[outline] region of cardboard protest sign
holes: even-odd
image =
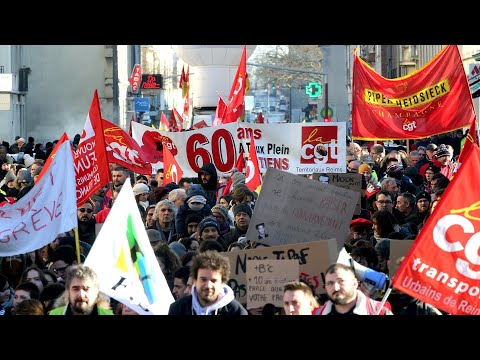
[[[312,286],[316,294],[325,293],[322,282],[321,273],[325,271],[330,264],[336,262],[338,256],[338,252],[335,239],[329,239],[305,243],[266,247],[261,247],[248,250],[225,252],[222,254],[228,257],[230,261],[231,271],[230,278],[227,282],[234,292],[236,299],[243,304],[247,304],[247,263],[251,260],[257,260],[270,259],[274,260],[297,259],[299,264],[299,274],[298,278],[304,280]]]
[[[396,240],[390,239],[390,250],[389,273],[389,278],[393,278],[399,266],[398,259],[406,255],[412,244],[414,240]]]
[[[289,260],[278,260],[264,259],[262,260],[249,260],[247,263],[247,270],[246,274],[247,284],[247,309],[256,308],[263,306],[269,302],[277,307],[283,307],[283,299],[284,285],[291,281],[299,281],[299,263],[297,259]]]
[[[246,235],[247,239],[269,245],[280,245],[294,243],[310,242],[321,239],[335,238],[337,242],[337,250],[341,249],[347,236],[355,205],[358,201],[360,194],[350,190],[328,185],[277,169],[269,168],[266,173],[260,194],[256,203],[248,231]],[[263,223],[262,234],[257,230],[257,225]]]
[[[326,183],[346,189],[352,190],[361,194],[362,178],[362,174],[356,173],[315,173],[311,176],[313,180]],[[354,214],[358,216],[361,212],[361,198],[359,197],[355,207]]]

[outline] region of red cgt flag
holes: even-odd
[[[262,176],[260,170],[258,158],[253,136],[252,135],[250,139],[249,156],[247,157],[246,168],[246,177],[245,184],[250,190],[257,191],[258,187],[262,184]]]
[[[413,297],[430,304],[448,313],[456,315],[480,315],[480,259],[479,255],[480,235],[480,188],[471,180],[479,178],[480,149],[477,145],[473,145],[465,157],[464,163],[445,191],[435,209],[426,222],[401,264],[393,279],[393,287]],[[457,196],[462,191],[467,191],[469,196]]]
[[[182,127],[183,119],[176,109],[174,108],[173,107],[170,115],[168,131],[173,132],[177,132],[181,131]]]
[[[412,74],[398,78],[390,79],[385,78],[377,73],[354,52],[352,100],[352,138],[364,140],[393,139],[418,139],[458,129],[470,125],[475,116],[475,113],[468,83],[457,45],[449,45],[444,48],[425,66]]]
[[[107,153],[108,162],[118,164],[134,172],[140,174],[148,175],[152,174],[152,167],[150,163],[143,160],[145,157],[142,150],[136,141],[121,128],[107,120],[103,119],[103,128]]]
[[[94,95],[79,143],[75,152],[74,162],[76,177],[77,206],[81,205],[97,190],[108,183],[111,179],[104,137],[102,120],[97,90],[95,90]]]
[[[183,171],[175,159],[169,148],[173,144],[163,143],[163,155],[164,177],[165,177],[164,184],[167,184],[171,182],[179,183],[177,182],[183,177]]]
[[[224,118],[222,123],[225,124],[237,121],[243,115],[244,111],[244,101],[246,88],[247,84],[246,61],[246,44],[244,47],[239,65],[232,86],[229,97],[229,104],[226,110]]]

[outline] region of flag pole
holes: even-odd
[[[78,231],[78,227],[75,227],[74,229],[75,239],[76,251],[77,259],[77,263],[80,264],[81,264],[80,251],[79,234]]]

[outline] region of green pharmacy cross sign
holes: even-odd
[[[322,93],[322,85],[317,82],[311,82],[306,86],[305,90],[306,94],[311,98],[318,98]]]

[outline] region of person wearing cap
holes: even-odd
[[[233,243],[237,242],[239,238],[245,236],[249,228],[250,222],[252,215],[252,209],[250,205],[246,203],[240,203],[234,205],[232,209],[234,216],[234,229],[224,236],[227,244],[227,248]]]
[[[419,191],[424,191],[429,193],[433,193],[433,188],[431,184],[432,179],[435,174],[439,173],[440,169],[432,164],[431,164],[426,167],[425,172],[423,178],[423,182],[419,187]]]
[[[373,229],[373,224],[370,220],[363,218],[359,217],[350,221],[350,233],[351,235],[350,244],[353,245],[359,240],[365,240],[369,241],[370,237],[374,234],[372,233]]]
[[[207,216],[212,215],[211,208],[207,201],[207,195],[205,191],[200,184],[192,184],[189,189],[182,205],[178,209],[177,213],[175,217],[175,225],[177,233],[177,239],[179,239],[186,236],[186,230],[185,221],[187,216],[192,213],[198,213],[203,218]]]
[[[217,201],[217,192],[220,187],[218,181],[218,177],[216,168],[213,163],[206,163],[201,168],[198,173],[198,181],[204,190],[206,195],[207,202],[211,208],[216,205]]]

